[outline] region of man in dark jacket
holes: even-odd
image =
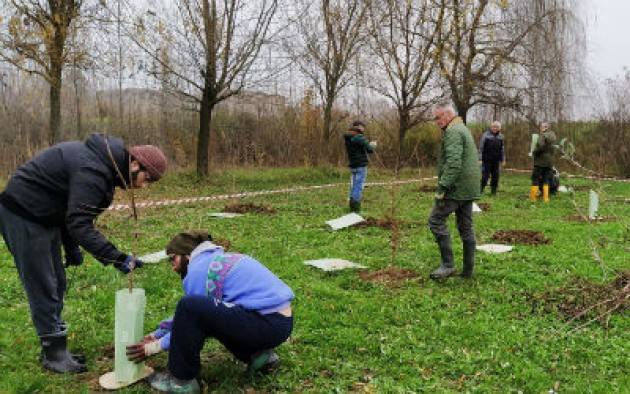
[[[500,167],[505,165],[504,139],[501,130],[501,123],[495,120],[489,129],[482,134],[479,145],[479,159],[482,165],[481,191],[482,193],[487,184],[489,179],[491,179],[491,194],[496,195],[499,179],[500,171]]]
[[[376,145],[376,141],[369,142],[364,135],[365,124],[361,121],[356,120],[352,123],[348,131],[344,134],[344,138],[351,174],[351,182],[349,196],[349,202],[350,210],[354,212],[359,212],[361,208],[361,201],[364,184],[367,176],[368,154],[373,152]]]
[[[540,135],[533,151],[533,160],[534,168],[532,174],[532,180],[530,192],[530,199],[536,202],[539,191],[542,187],[543,198],[544,202],[549,202],[549,197],[550,185],[553,181],[554,171],[553,173],[556,137],[555,133],[549,129],[549,123],[543,122],[540,127]]]
[[[438,164],[438,183],[434,206],[428,221],[428,225],[435,238],[440,250],[441,260],[441,266],[430,274],[431,279],[442,279],[452,276],[456,273],[450,235],[446,222],[451,213],[455,213],[457,226],[463,245],[463,264],[462,277],[470,278],[473,273],[476,243],[473,224],[472,209],[473,200],[480,198],[480,170],[477,161],[477,151],[474,140],[469,130],[451,105],[439,105],[434,110],[436,124],[443,130],[440,156]]]
[[[126,150],[121,139],[93,133],[85,142],[78,141],[64,142],[45,149],[17,169],[0,195],[0,230],[7,246],[14,258],[15,264],[29,301],[31,316],[42,346],[41,361],[44,367],[58,373],[86,371],[84,357],[69,353],[67,349],[67,328],[62,316],[66,286],[66,279],[61,250],[62,245],[67,265],[82,265],[83,257],[80,246],[105,265],[112,265],[126,274],[143,263],[120,251],[95,228],[94,221],[112,202],[115,187],[137,188],[159,179],[166,170],[166,158],[158,148],[150,145],[136,146]]]

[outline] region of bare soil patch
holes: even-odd
[[[574,191],[581,191],[596,190],[597,188],[597,186],[593,185],[579,185],[575,186],[571,186],[571,187],[573,190]]]
[[[391,230],[395,228],[408,227],[415,225],[423,224],[417,221],[406,221],[397,219],[393,219],[388,217],[382,218],[367,217],[364,222],[360,222],[354,226],[359,228],[374,227]]]
[[[478,207],[483,211],[489,211],[491,209],[491,205],[488,203],[477,203]]]
[[[212,242],[217,245],[221,246],[225,251],[228,251],[230,249],[231,245],[231,241],[221,238],[217,238],[219,239],[213,239]]]
[[[395,267],[389,267],[375,271],[362,271],[358,273],[359,277],[364,281],[373,283],[398,286],[401,285],[410,280],[420,276],[418,273],[412,270]]]
[[[232,203],[234,204],[229,204],[225,206],[223,210],[224,212],[237,213],[243,214],[246,213],[255,213],[272,214],[277,212],[277,210],[271,206],[252,204],[254,203]]]
[[[552,241],[550,239],[545,237],[543,233],[531,230],[502,230],[495,232],[491,239],[500,243],[511,244],[537,245],[550,243]]]
[[[603,216],[594,218],[589,220],[588,218],[580,215],[570,215],[565,218],[565,220],[573,222],[583,222],[581,223],[590,222],[612,222],[616,221],[616,218]]]
[[[581,278],[575,279],[574,282],[562,288],[545,292],[541,294],[530,297],[533,310],[541,309],[547,312],[557,312],[570,321],[598,321],[603,325],[607,325],[611,314],[622,314],[630,308],[630,271],[625,271],[618,274],[612,281],[602,284],[594,283]]]

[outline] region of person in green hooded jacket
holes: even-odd
[[[435,122],[443,131],[440,156],[438,164],[438,183],[434,206],[428,221],[429,226],[439,246],[441,257],[441,264],[439,268],[431,273],[430,278],[435,279],[440,279],[452,276],[456,273],[450,235],[446,222],[449,216],[454,212],[456,216],[457,227],[463,243],[463,270],[461,275],[467,278],[472,276],[474,265],[476,243],[473,225],[472,210],[473,201],[480,198],[480,183],[481,175],[480,168],[477,162],[477,149],[471,133],[462,120],[451,105],[439,105],[434,108]]]
[[[530,191],[530,200],[536,201],[540,190],[542,192],[544,202],[549,202],[550,185],[553,183],[554,171],[554,161],[555,145],[557,138],[554,132],[550,130],[550,126],[548,122],[543,122],[540,126],[540,135],[533,151],[533,161],[534,167],[531,178],[532,180]]]

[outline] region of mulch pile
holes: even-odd
[[[224,207],[223,211],[226,212],[243,214],[246,213],[260,213],[271,214],[276,213],[276,209],[269,206],[259,205],[251,203],[232,203],[234,204],[229,204]]]
[[[620,273],[610,282],[602,284],[595,283],[579,278],[566,287],[546,292],[536,296],[530,297],[534,311],[541,308],[547,312],[559,312],[562,316],[571,321],[584,320],[596,320],[606,326],[610,315],[614,313],[620,314],[630,308],[630,271],[625,271]]]
[[[423,224],[418,222],[410,221],[406,221],[394,219],[388,217],[382,218],[366,217],[364,222],[361,222],[353,226],[360,228],[372,227],[376,227],[391,230],[395,227],[399,228],[404,227],[410,227],[414,225]]]
[[[495,232],[491,239],[500,243],[509,244],[537,245],[542,244],[547,244],[551,242],[550,239],[545,237],[543,233],[535,231],[529,230],[502,230]]]
[[[364,281],[373,283],[391,285],[400,285],[411,279],[419,277],[418,273],[412,270],[394,267],[389,267],[375,271],[362,271],[358,273],[359,277]]]

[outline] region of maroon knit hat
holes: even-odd
[[[160,179],[165,172],[167,167],[167,160],[163,152],[158,147],[151,145],[138,145],[129,148],[129,152],[133,159],[137,160],[140,164],[149,174],[152,181],[156,181]]]

